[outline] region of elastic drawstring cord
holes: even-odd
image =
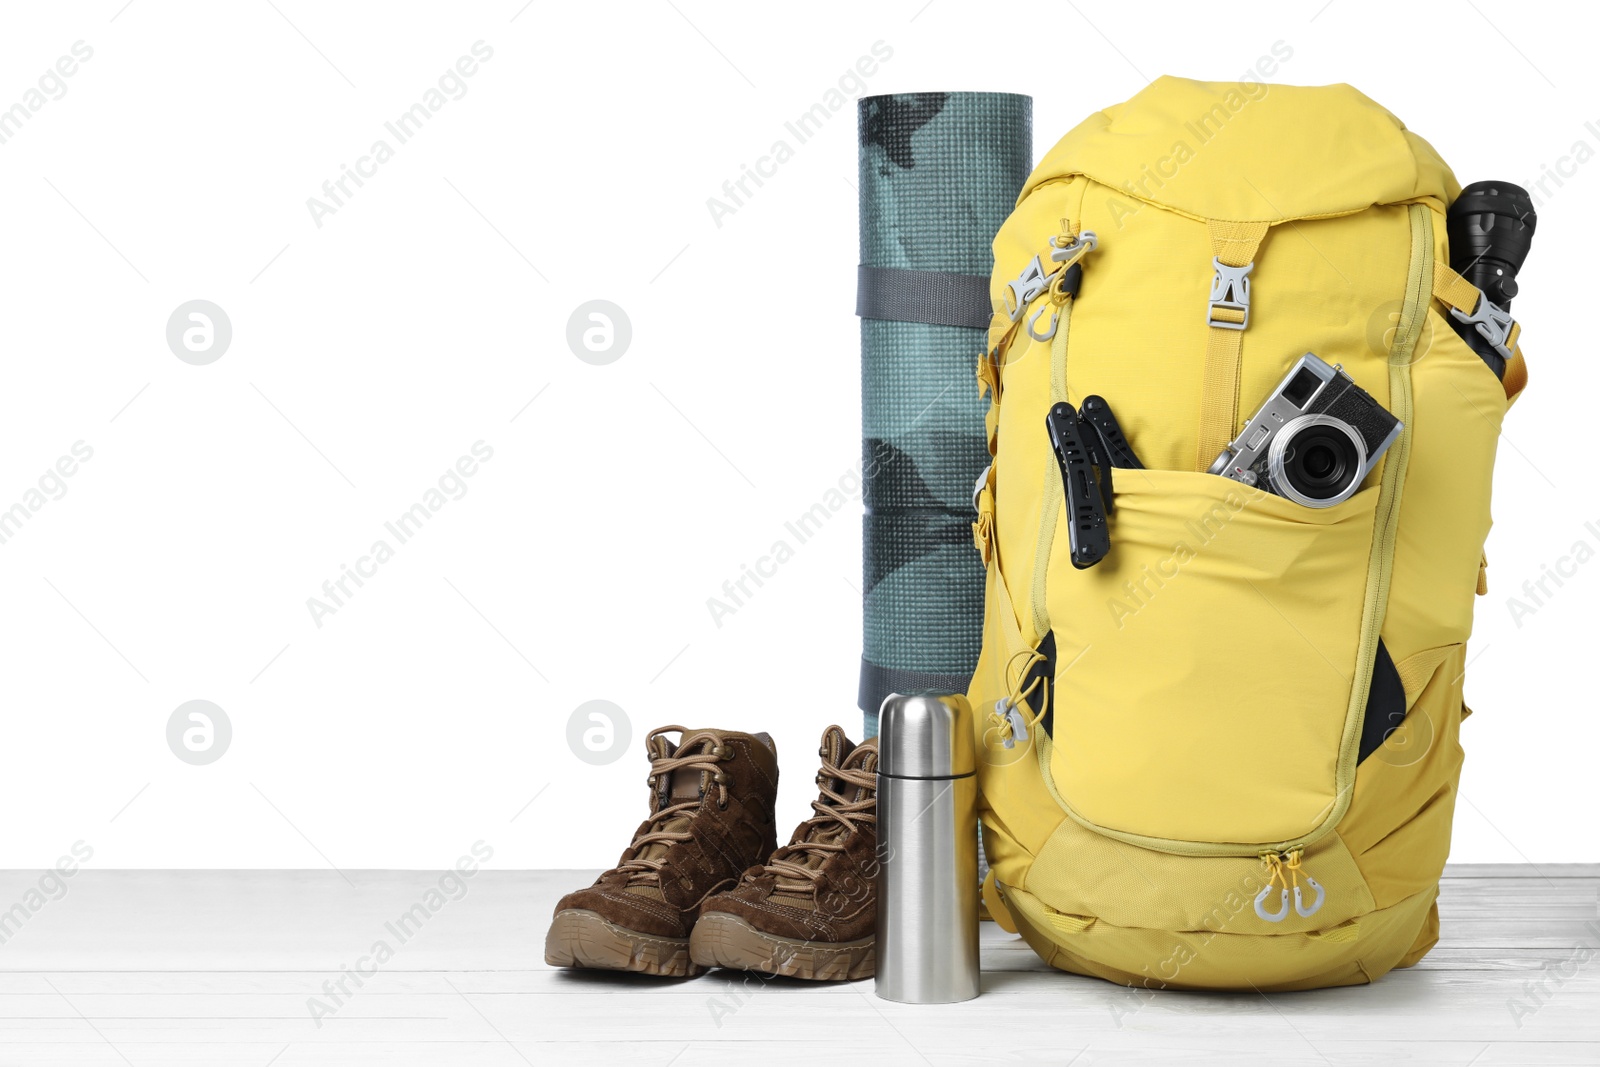
[[[1033,649],[1027,649],[1013,655],[1007,664],[1005,671],[1008,678],[1008,696],[999,702],[990,714],[999,731],[1002,742],[1015,740],[1015,731],[1012,719],[1006,712],[1017,707],[1046,682],[1042,674],[1025,688],[1021,688],[1033,666],[1047,657]],[[1042,721],[1047,707],[1047,701],[1042,700],[1038,702],[1039,711],[1026,721],[1026,730],[1030,731]],[[1027,659],[1026,664],[1018,671],[1014,682],[1009,681],[1012,672],[1018,659]]]
[[[1276,852],[1265,852],[1261,854],[1261,859],[1268,872],[1268,886],[1288,890],[1289,886],[1287,879],[1284,874],[1284,865],[1282,857]]]
[[[1300,884],[1301,862],[1303,855],[1303,849],[1295,849],[1287,854],[1285,867],[1288,872],[1290,882],[1283,887],[1293,890],[1299,890]]]
[[[1268,873],[1268,885],[1292,891],[1300,886],[1300,876],[1302,872],[1303,848],[1295,848],[1285,853],[1263,852],[1260,857]]]

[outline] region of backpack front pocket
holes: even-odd
[[[1110,552],[1100,564],[1082,571],[1072,568],[1064,535],[1053,545],[1048,596],[1057,650],[1049,767],[1059,799],[1074,818],[1092,829],[1169,851],[1247,854],[1306,842],[1321,834],[1342,811],[1354,769],[1362,705],[1351,692],[1370,670],[1377,628],[1363,623],[1378,488],[1374,486],[1331,508],[1310,508],[1217,475],[1173,470],[1117,470]]]

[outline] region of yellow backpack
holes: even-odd
[[[994,244],[993,323],[977,376],[993,398],[986,422],[993,462],[977,487],[974,537],[987,569],[984,645],[969,691],[977,719],[988,912],[1057,968],[1138,986],[1283,990],[1366,982],[1419,960],[1438,940],[1437,884],[1448,850],[1461,752],[1463,654],[1482,577],[1492,469],[1502,416],[1527,379],[1513,325],[1503,380],[1455,333],[1444,314],[1475,311],[1480,292],[1449,268],[1444,212],[1461,188],[1431,146],[1354,88],[1205,83],[1165,77],[1073,129],[1037,166]],[[1360,491],[1333,507],[1312,508],[1205,471],[1305,352],[1339,366],[1404,426]],[[1147,470],[1115,470],[1107,556],[1092,568],[1072,566],[1060,470],[1044,422],[1052,404],[1105,397]]]

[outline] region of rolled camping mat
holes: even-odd
[[[890,693],[966,692],[980,650],[985,574],[971,537],[974,483],[988,462],[984,424],[985,401],[978,398],[974,369],[986,343],[993,236],[1012,209],[1032,166],[1031,97],[1001,93],[917,93],[874,96],[859,101],[860,253],[857,314],[861,316],[864,518],[864,648],[858,700],[868,737],[876,735],[878,707]]]

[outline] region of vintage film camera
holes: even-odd
[[[1308,353],[1299,360],[1231,444],[1216,459],[1208,471],[1267,490],[1308,507],[1329,507],[1350,498],[1400,432],[1403,425],[1340,369]]]

